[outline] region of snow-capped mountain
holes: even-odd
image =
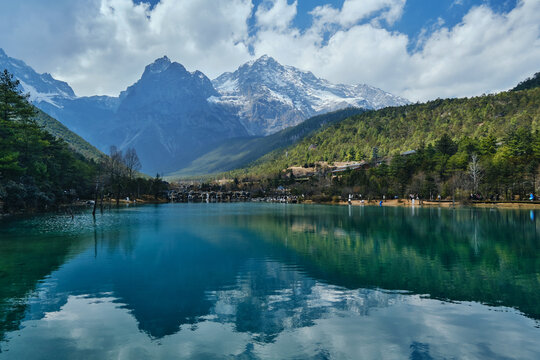
[[[140,80],[126,89],[117,97],[100,96],[84,97],[77,97],[67,83],[55,80],[48,74],[39,74],[22,61],[8,57],[4,51],[0,51],[0,69],[6,69],[20,81],[23,92],[30,94],[29,100],[36,106],[55,118],[107,154],[112,144],[122,149],[134,147],[137,151],[143,165],[143,171],[153,174],[157,172],[164,173],[178,170],[218,142],[228,138],[247,136],[247,132],[236,116],[221,105],[206,100],[210,97],[219,96],[210,79],[199,71],[189,72],[181,65],[164,57],[147,66]]]
[[[314,115],[352,106],[371,109],[406,104],[406,100],[366,85],[336,85],[290,66],[283,66],[267,55],[243,65],[233,73],[226,73],[212,81],[199,71],[189,72],[180,64],[163,57],[147,66],[139,81],[129,87],[117,97],[102,96],[78,97],[67,83],[56,80],[49,74],[39,74],[22,61],[8,57],[0,48],[0,70],[5,68],[20,80],[23,91],[30,93],[31,102],[106,153],[112,144],[122,149],[135,147],[143,165],[143,171],[150,173],[167,173],[179,170],[224,140],[252,135],[267,135],[297,124]]]
[[[31,94],[29,100],[35,104],[42,103],[47,103],[53,106],[61,107],[60,102],[65,99],[72,99],[76,98],[75,94],[71,87],[65,82],[54,79],[49,73],[39,74],[35,72],[32,68],[22,61],[9,57],[0,47],[0,69],[6,69],[17,78],[20,82],[23,92]]]
[[[118,107],[118,98],[104,96],[82,97],[77,97],[72,88],[65,82],[57,80],[47,73],[40,74],[21,60],[9,57],[0,47],[0,70],[6,69],[20,81],[21,90],[29,95],[29,100],[36,106],[48,114],[60,121],[70,129],[86,139],[103,151],[110,145],[103,142],[103,137],[100,133],[103,127],[106,127],[110,119],[110,114]],[[92,131],[86,131],[89,125],[93,126]]]
[[[310,72],[303,71],[291,66],[282,65],[272,58],[265,55],[258,59],[244,64],[232,73],[224,73],[212,82],[221,96],[209,98],[213,102],[223,104],[237,114],[250,133],[256,135],[266,135],[297,124],[315,115],[348,107],[357,107],[369,109],[377,109],[390,106],[397,106],[407,104],[407,100],[368,85],[353,85],[333,84],[326,80],[318,78]]]

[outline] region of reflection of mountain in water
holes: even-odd
[[[195,324],[209,316],[216,316],[220,322],[233,322],[237,331],[258,334],[257,341],[270,341],[287,327],[294,328],[308,326],[328,312],[347,309],[359,313],[366,312],[369,306],[378,306],[387,302],[386,298],[374,297],[365,291],[360,303],[338,289],[332,289],[292,268],[273,261],[262,260],[268,253],[280,257],[281,248],[273,249],[260,242],[253,242],[253,233],[240,230],[223,234],[227,227],[222,224],[202,227],[196,235],[190,232],[200,225],[195,221],[179,235],[176,228],[163,228],[159,222],[130,221],[129,226],[119,229],[117,221],[113,221],[105,231],[100,230],[85,238],[81,251],[86,248],[86,252],[65,264],[42,281],[36,296],[24,300],[29,306],[19,310],[19,319],[42,319],[45,313],[57,311],[67,303],[69,295],[100,298],[112,296],[137,319],[139,328],[155,339],[176,333],[184,324]],[[37,254],[51,256],[57,248],[51,247],[48,252]],[[19,323],[12,323],[8,331],[14,331]],[[69,237],[74,244],[79,244],[74,238]],[[36,247],[37,240],[28,244]],[[227,217],[217,222],[228,222]]]
[[[140,328],[154,338],[159,338],[177,332],[182,324],[194,324],[198,317],[208,314],[212,303],[205,298],[207,289],[221,288],[234,284],[236,273],[247,255],[242,248],[233,249],[214,244],[193,234],[185,233],[178,237],[173,233],[159,232],[159,239],[145,240],[146,232],[140,233],[138,229],[125,230],[116,235],[133,243],[134,247],[125,252],[113,249],[116,236],[112,238],[107,233],[98,235],[97,241],[99,246],[97,259],[82,258],[64,266],[65,272],[54,273],[58,284],[53,290],[67,296],[71,294],[98,296],[103,293],[112,293],[137,320]],[[157,240],[159,245],[152,244]]]
[[[535,338],[538,333],[531,321],[511,311],[496,311],[479,304],[445,303],[415,295],[367,289],[349,290],[316,281],[297,269],[271,260],[248,260],[240,270],[236,283],[219,290],[207,292],[207,298],[212,305],[208,315],[198,317],[194,323],[180,325],[175,333],[155,339],[138,330],[141,326],[122,300],[105,293],[100,296],[70,296],[60,310],[46,313],[43,320],[25,322],[25,328],[13,334],[10,339],[9,355],[15,358],[44,358],[42,349],[53,348],[69,358],[130,358],[159,359],[168,358],[205,359],[223,358],[238,359],[261,359],[268,358],[307,359],[404,358],[408,355],[410,359],[453,358],[508,358],[533,359],[539,349]]]
[[[230,289],[219,290],[210,292],[207,296],[214,304],[208,318],[221,323],[234,323],[237,331],[255,334],[254,339],[261,342],[272,342],[282,332],[294,329],[313,326],[315,321],[334,315],[350,316],[355,315],[368,315],[372,308],[386,307],[399,300],[405,295],[393,292],[376,291],[367,289],[349,290],[321,283],[292,268],[276,262],[250,260],[239,274],[236,285]]]
[[[44,267],[37,271],[26,269],[19,280],[16,265],[1,267],[13,284],[26,284],[19,293],[1,293],[0,303],[18,302],[24,305],[18,316],[26,313],[26,319],[42,319],[45,313],[56,312],[68,302],[69,296],[112,297],[137,320],[138,327],[152,338],[163,338],[206,321],[233,324],[236,332],[250,334],[256,342],[271,343],[288,331],[310,327],[323,320],[344,315],[370,315],[373,309],[387,308],[411,298],[408,294],[369,289],[405,290],[438,298],[513,306],[535,318],[540,316],[539,252],[540,248],[535,225],[524,212],[492,212],[481,210],[417,210],[413,217],[408,209],[353,208],[351,212],[345,207],[262,206],[249,204],[145,207],[103,215],[95,227],[84,228],[75,235],[62,233],[67,224],[47,230],[60,246],[55,247],[36,238],[23,250],[26,258],[14,251],[1,260],[3,264],[19,262],[37,263],[42,259]],[[10,314],[0,307],[2,328],[11,332],[19,322],[9,322]],[[16,248],[18,239],[8,233],[1,245]],[[422,353],[423,343],[410,346],[418,353]],[[29,296],[33,286],[38,286],[39,296]],[[36,219],[35,230],[38,234],[42,225]]]

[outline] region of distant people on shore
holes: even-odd
[[[471,193],[469,197],[470,200],[473,200],[478,201],[483,200],[483,197],[479,194],[476,193],[474,194]]]
[[[387,200],[390,205],[394,205],[393,200],[397,200],[397,204],[402,203],[399,196],[391,194],[388,200],[385,193],[378,199],[371,199],[369,195],[367,201],[363,198],[362,194],[349,193],[346,197],[348,205],[353,205],[353,200],[358,199],[361,206],[362,205],[374,203],[382,207]],[[489,201],[494,202],[520,200],[519,196],[512,196],[511,198],[507,198],[498,194],[489,194],[485,196],[478,193],[473,193],[471,192],[468,197],[468,201]],[[404,198],[409,200],[409,203],[413,206],[424,206],[424,199],[417,193],[411,193]],[[443,198],[441,193],[430,194],[429,201],[447,202],[449,200]],[[539,199],[537,197],[532,191],[521,199],[521,201],[535,201]]]

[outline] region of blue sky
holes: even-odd
[[[419,0],[410,0],[406,2],[404,15],[392,28],[396,30],[412,36],[418,35],[423,27],[436,23],[439,18],[442,18],[448,26],[453,26],[461,21],[463,17],[471,7],[486,4],[497,12],[507,12],[515,8],[518,0]],[[309,14],[315,7],[328,4],[338,8],[343,5],[344,0],[298,0],[298,14],[294,21],[294,25],[301,29],[306,29],[311,24],[312,20]],[[135,0],[134,3],[148,3],[153,7],[161,0]],[[253,3],[256,7],[261,4],[265,0],[254,0]],[[288,3],[294,3],[289,0]]]
[[[50,72],[57,78],[67,81],[79,95],[116,95],[139,78],[146,65],[165,54],[192,70],[201,70],[212,79],[225,71],[232,71],[245,62],[266,54],[285,64],[295,66],[336,83],[366,83],[415,101],[421,101],[435,98],[472,96],[504,90],[540,70],[540,0],[218,0],[56,0],[50,3],[39,0],[4,1],[0,19],[0,45],[9,55],[23,60],[40,72]]]
[[[414,51],[414,44],[420,35],[426,30],[428,36],[431,30],[436,29],[442,18],[446,27],[452,27],[461,22],[463,17],[472,7],[477,6],[486,5],[493,9],[495,12],[504,13],[508,12],[515,8],[518,0],[408,0],[405,5],[403,15],[396,23],[391,25],[385,24],[387,29],[407,34],[412,40],[409,50]],[[329,4],[336,8],[342,7],[345,0],[298,0],[297,11],[297,16],[294,18],[293,25],[299,29],[304,30],[310,27],[312,23],[312,17],[309,13],[318,6]],[[148,3],[153,7],[161,0],[133,0],[137,3]],[[255,8],[266,0],[253,0]],[[252,27],[257,23],[252,15],[249,22]],[[288,0],[289,5],[294,1]],[[370,21],[368,19],[363,22]]]

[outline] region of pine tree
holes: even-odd
[[[33,117],[36,115],[35,110],[32,105],[28,101],[28,95],[23,95],[21,90],[19,88],[20,84],[19,80],[14,80],[14,76],[5,69],[0,75],[0,120],[9,121],[19,120],[24,123],[33,122]]]

